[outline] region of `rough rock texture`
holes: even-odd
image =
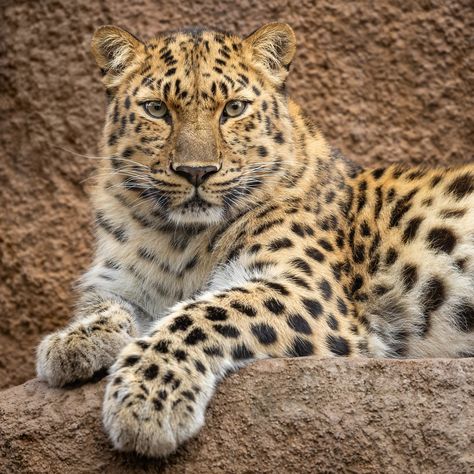
[[[306,359],[283,359],[259,362],[233,375],[223,382],[208,412],[207,424],[199,436],[166,461],[148,460],[112,451],[101,428],[100,411],[104,383],[86,385],[72,390],[50,390],[37,379],[3,392],[0,402],[0,473],[42,474],[69,473],[210,473],[359,473],[438,473],[461,474],[474,472],[473,397],[474,360],[390,361],[358,360],[322,360]]]
[[[170,2],[151,0],[54,0],[34,1],[2,0],[0,11],[0,167],[0,387],[20,383],[33,375],[34,348],[39,336],[63,325],[69,317],[73,301],[71,285],[90,260],[92,242],[89,210],[85,194],[86,180],[95,161],[79,154],[96,155],[105,102],[97,70],[89,53],[90,36],[96,27],[105,23],[116,23],[146,38],[162,30],[197,24],[246,33],[269,21],[281,20],[290,23],[296,32],[300,44],[288,88],[319,123],[333,144],[361,163],[379,164],[400,160],[413,163],[452,164],[470,161],[474,142],[474,82],[472,78],[474,9],[472,0],[426,0],[415,2],[403,0],[380,0],[376,2],[349,2],[345,0],[291,1],[283,0],[228,0],[217,2],[209,0],[185,0]]]

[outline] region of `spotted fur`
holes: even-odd
[[[167,33],[145,43],[117,27],[101,27],[94,36],[93,48],[109,97],[101,163],[92,197],[97,229],[97,248],[93,264],[81,281],[81,296],[74,322],[44,339],[38,350],[38,375],[56,387],[93,376],[96,371],[109,367],[111,374],[104,401],[104,425],[116,448],[152,456],[168,455],[203,426],[205,409],[217,383],[226,373],[252,361],[270,357],[461,357],[474,355],[474,165],[448,169],[431,169],[396,166],[364,170],[332,150],[316,127],[286,94],[285,81],[295,49],[294,33],[287,25],[269,24],[244,39],[228,34],[204,30]],[[177,170],[198,168],[215,170],[197,188]],[[165,102],[169,112],[161,118],[150,117],[142,104],[150,101]],[[248,103],[242,114],[231,118],[222,112],[231,99]]]

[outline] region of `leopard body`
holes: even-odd
[[[38,347],[38,375],[56,387],[89,378],[101,369],[111,368],[104,403],[104,424],[116,448],[154,456],[168,455],[203,426],[205,410],[217,383],[227,372],[255,360],[272,357],[461,357],[474,355],[474,164],[444,170],[394,165],[385,168],[363,169],[332,149],[319,130],[286,94],[285,82],[295,48],[294,34],[287,25],[269,24],[244,39],[234,35],[204,30],[169,32],[145,43],[117,27],[101,27],[94,36],[93,48],[109,97],[101,160],[92,197],[96,221],[97,245],[93,264],[81,280],[79,301],[74,319],[67,327],[46,337]],[[236,117],[226,115],[225,106],[235,100],[245,109]],[[166,115],[158,118],[149,115],[144,105],[153,101],[155,111],[166,105]],[[189,173],[196,169],[213,171],[199,185]]]

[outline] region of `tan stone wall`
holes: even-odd
[[[108,23],[118,24],[145,38],[159,31],[200,24],[247,34],[268,21],[284,20],[294,27],[300,44],[289,83],[290,92],[303,103],[333,144],[341,148],[344,153],[363,164],[385,163],[400,160],[413,163],[450,164],[472,161],[474,130],[472,114],[474,104],[472,27],[474,23],[474,8],[470,0],[434,1],[380,0],[371,2],[339,0],[303,1],[266,0],[233,0],[219,1],[185,0],[169,2],[148,0],[9,0],[0,3],[0,387],[18,384],[33,375],[34,347],[40,335],[64,324],[70,314],[73,300],[71,285],[90,260],[92,244],[90,218],[85,189],[94,161],[79,154],[95,155],[105,104],[98,73],[89,52],[89,38],[97,26]]]

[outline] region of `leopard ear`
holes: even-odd
[[[118,27],[110,25],[106,25],[98,28],[93,36],[91,46],[92,52],[98,65],[104,74],[104,83],[109,87],[117,85],[120,81],[123,72],[136,58],[139,52],[144,50],[144,44],[137,38],[128,32]]]
[[[250,48],[252,57],[255,62],[265,70],[276,83],[283,83],[288,73],[290,64],[294,56],[296,48],[296,40],[295,35],[292,29],[289,25],[282,23],[271,23],[262,27],[243,40],[243,43]]]

